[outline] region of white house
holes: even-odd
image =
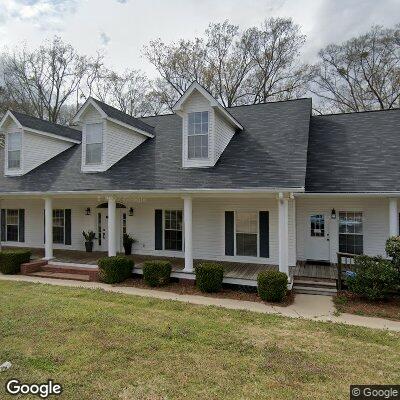
[[[3,246],[45,247],[45,259],[53,259],[53,249],[85,250],[82,230],[94,230],[97,234],[95,250],[107,252],[111,256],[122,250],[122,234],[128,232],[138,240],[134,247],[135,254],[184,258],[184,276],[192,275],[194,259],[213,260],[252,265],[275,266],[285,273],[299,262],[308,261],[322,269],[324,263],[336,263],[337,252],[384,255],[384,243],[389,236],[399,234],[398,198],[400,194],[400,158],[399,154],[400,110],[317,116],[311,116],[311,98],[237,107],[225,109],[199,83],[193,83],[175,106],[174,114],[137,119],[90,97],[76,115],[74,128],[61,126],[9,110],[0,123],[0,129],[5,135],[5,148],[1,158],[4,170],[0,177],[1,221],[1,239]]]

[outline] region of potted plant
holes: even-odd
[[[85,240],[85,244],[86,252],[92,252],[93,250],[93,241],[97,239],[96,236],[95,232],[94,232],[91,230],[87,232],[83,231],[82,233]]]
[[[132,246],[137,240],[129,234],[127,233],[126,232],[123,236],[123,244],[125,252],[125,255],[131,255],[132,251]]]

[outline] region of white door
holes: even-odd
[[[96,222],[97,230],[96,234],[97,238],[97,247],[98,251],[108,251],[108,213],[107,209],[97,209],[96,218],[97,218]]]
[[[329,261],[330,259],[329,225],[328,224],[328,213],[322,212],[316,212],[314,213],[310,213],[307,218],[306,247],[306,256],[307,260],[322,261]]]

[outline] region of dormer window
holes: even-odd
[[[21,156],[22,138],[22,134],[19,132],[13,132],[8,135],[8,170],[17,170],[21,168]]]
[[[95,165],[102,163],[103,143],[103,123],[95,123],[93,124],[86,124],[86,164]]]
[[[207,110],[202,112],[192,112],[188,114],[188,159],[208,159],[208,145],[209,123],[209,113]]]

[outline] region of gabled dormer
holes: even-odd
[[[196,82],[194,81],[174,106],[174,111],[182,117],[182,165],[187,168],[194,167],[210,167],[214,166],[220,157],[237,130],[243,130],[242,125],[234,118],[229,113],[209,92]]]
[[[128,115],[115,108],[108,105],[100,101],[90,97],[83,105],[74,118],[74,122],[82,129],[82,162],[81,166],[82,172],[100,172],[108,170],[110,167],[137,147],[147,139],[154,137],[154,128],[138,119]]]
[[[14,111],[7,111],[0,123],[0,130],[4,135],[5,140],[4,147],[5,157],[4,170],[4,174],[8,176],[19,176],[25,174],[66,150],[76,144],[81,143],[81,132],[75,129],[53,123]]]

